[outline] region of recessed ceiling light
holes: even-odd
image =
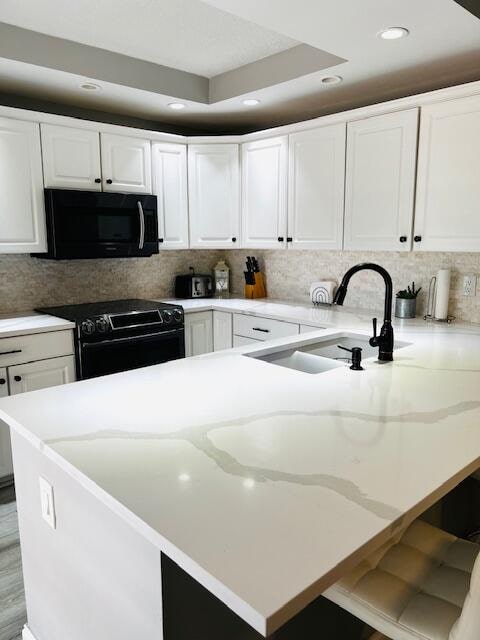
[[[100,85],[93,83],[88,82],[81,84],[80,87],[83,90],[92,92],[97,91],[101,89]]]
[[[242,101],[245,106],[255,106],[259,104],[260,102],[260,100],[253,98],[247,98],[249,99],[245,99]]]
[[[383,30],[377,35],[382,39],[387,40],[394,40],[403,38],[409,36],[409,30],[403,27],[390,27]]]
[[[343,79],[341,76],[336,75],[334,76],[327,76],[322,78],[321,81],[324,84],[330,85],[331,84],[336,84],[341,83]]]
[[[182,110],[185,108],[185,104],[181,103],[173,102],[174,103],[169,103],[168,106],[170,109],[177,110]]]

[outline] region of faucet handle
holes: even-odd
[[[372,319],[373,329],[373,338],[377,338],[377,319],[376,317]]]

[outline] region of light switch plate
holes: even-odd
[[[39,478],[41,509],[42,516],[52,529],[56,529],[56,519],[54,497],[53,486],[44,478],[40,476]]]

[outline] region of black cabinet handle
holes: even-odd
[[[4,378],[0,378],[0,385],[2,385],[6,384],[6,379]]]
[[[287,237],[287,242],[292,242],[293,240],[293,238],[291,237]]]
[[[405,243],[407,240],[407,236],[400,236],[399,240],[401,243]]]
[[[284,242],[284,237],[280,236],[276,239],[278,239],[278,242]]]
[[[8,355],[17,353],[21,353],[23,351],[20,349],[16,349],[14,350],[7,351],[3,352],[0,352],[0,356],[4,355]]]
[[[234,242],[234,244],[237,240],[237,238],[236,237],[232,237],[232,242]]]
[[[101,178],[97,178],[93,181],[98,184],[101,183]]]
[[[159,243],[163,243],[164,242],[164,238],[159,238]]]
[[[253,327],[252,329],[253,331],[257,331],[265,333],[269,333],[270,331],[270,330],[258,327]]]
[[[421,235],[418,235],[414,236],[414,241],[417,242],[417,243],[422,241],[422,237]]]
[[[21,376],[17,375],[16,376],[15,374],[14,379],[17,382],[21,382],[22,378]]]
[[[111,179],[106,179],[106,183],[108,184],[112,184],[113,182],[113,180]]]

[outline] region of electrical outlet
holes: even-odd
[[[477,276],[473,274],[469,274],[464,276],[463,281],[463,295],[468,297],[477,295],[476,294]]]
[[[42,516],[52,529],[56,529],[56,518],[53,487],[46,479],[40,476],[39,478],[41,509]]]

